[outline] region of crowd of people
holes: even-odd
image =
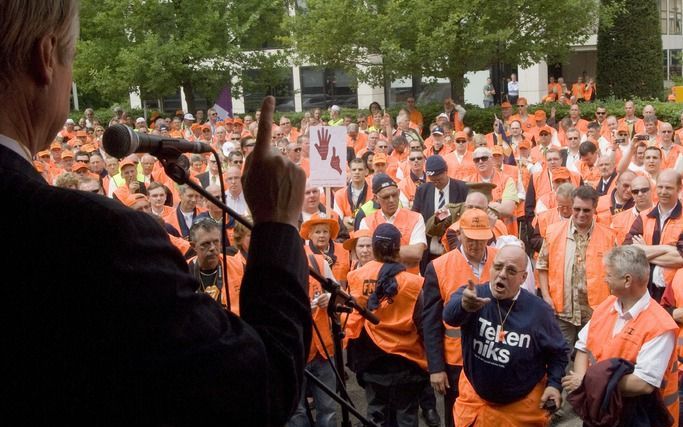
[[[369,113],[342,117],[337,106],[330,107],[328,119],[319,109],[306,114],[298,129],[283,115],[277,123],[262,123],[261,113],[220,119],[214,109],[193,114],[179,111],[172,117],[131,118],[121,109],[107,124],[123,123],[140,132],[206,142],[216,150],[225,173],[220,177],[216,158],[189,154],[186,168],[192,178],[214,196],[220,197],[223,182],[227,205],[249,220],[242,173],[263,125],[271,130],[271,150],[310,174],[309,128],[318,125],[347,127],[348,185],[328,192],[307,183],[298,222],[299,234],[311,269],[337,281],[382,320],[375,326],[354,313],[346,321],[348,365],[367,394],[368,417],[381,425],[416,425],[420,407],[428,425],[440,425],[434,392],[444,395],[446,425],[543,425],[571,413],[566,391],[579,392],[583,378],[596,374],[590,369],[611,358],[623,358],[634,366],[619,382],[619,392],[628,398],[654,393],[673,419],[678,420],[677,323],[683,316],[683,234],[681,174],[683,167],[683,131],[658,119],[652,105],[645,106],[639,118],[632,101],[625,102],[625,117],[616,117],[599,105],[592,120],[582,119],[579,104],[571,104],[568,116],[560,119],[541,110],[529,114],[527,100],[519,96],[514,105],[503,105],[503,115],[493,123],[489,133],[477,134],[462,123],[467,111],[449,98],[434,122],[426,123],[411,97],[395,118],[384,112],[378,103],[370,104]],[[151,154],[112,158],[101,147],[102,125],[88,109],[78,125],[69,119],[48,149],[35,154],[34,165],[47,181],[57,186],[95,192],[150,215],[165,228],[173,245],[184,255],[196,280],[195,292],[206,293],[239,315],[241,282],[250,248],[250,229],[231,218],[224,224],[221,210],[186,185],[177,186]],[[326,308],[331,297],[311,278],[308,290],[313,319],[322,336],[311,343],[306,367],[333,389],[336,375],[326,360],[334,354]],[[316,426],[337,425],[335,403],[311,384]],[[304,393],[289,426],[308,425],[311,416]],[[229,245],[225,272],[221,250],[222,232]]]

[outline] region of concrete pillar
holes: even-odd
[[[183,88],[181,85],[180,90],[180,92],[181,108],[184,112],[189,113],[188,109],[188,105],[185,93]]]
[[[294,101],[295,111],[300,113],[303,109],[302,104],[301,81],[300,68],[297,64],[292,66],[293,80],[293,85]]]
[[[366,109],[373,102],[378,102],[382,107],[386,107],[385,93],[384,86],[373,87],[365,83],[361,83],[359,82],[357,87],[358,103],[358,109]],[[381,55],[371,55],[368,59],[377,64],[381,64],[382,60]],[[359,65],[359,69],[364,67]]]
[[[526,97],[528,104],[535,104],[540,103],[547,94],[548,75],[547,68],[547,63],[544,61],[534,64],[527,68],[518,68],[518,75],[520,97]]]

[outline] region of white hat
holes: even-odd
[[[448,121],[450,121],[449,117],[446,113],[442,113],[437,116],[437,119],[441,118],[445,118]]]
[[[66,124],[74,125],[75,123],[73,119],[69,118],[66,120]]]
[[[190,113],[188,113],[183,116],[184,120],[195,121],[195,117]]]
[[[341,108],[337,105],[332,105],[331,108],[332,111],[335,111],[340,112],[341,110]]]
[[[139,117],[136,119],[136,123],[145,123],[145,119],[143,117]]]
[[[221,146],[223,154],[227,157],[229,154],[231,152],[236,150],[235,144],[231,141],[227,141]]]

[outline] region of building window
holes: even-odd
[[[667,30],[668,14],[667,0],[660,0],[659,5],[660,18],[661,26],[661,33],[663,34],[667,34]]]
[[[669,0],[669,34],[674,35],[679,35],[683,34],[682,29],[682,18],[683,0]]]
[[[270,70],[267,72],[257,69],[246,70],[243,75],[244,95],[244,105],[247,112],[257,111],[260,107],[264,97],[270,95],[276,97],[276,111],[283,112],[290,112],[295,110],[294,105],[294,96],[292,72],[291,68],[280,68],[282,69]]]
[[[387,102],[387,106],[391,107],[397,105],[405,105],[407,98],[412,96],[413,90],[413,84],[412,79],[408,77],[408,78],[397,80],[392,81],[389,92],[389,96]]]
[[[665,80],[669,80],[669,76],[668,72],[669,70],[668,63],[668,50],[663,50],[663,73]]]
[[[357,108],[358,102],[356,83],[354,79],[342,70],[315,68],[317,67],[301,67],[300,71],[301,81],[302,107],[304,111],[317,108],[325,109],[335,104],[344,107]]]
[[[673,80],[675,78],[679,78],[683,76],[683,69],[682,64],[683,60],[682,55],[683,57],[683,50],[679,49],[674,49],[669,51],[670,60],[669,73],[669,79]]]

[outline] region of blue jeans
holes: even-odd
[[[286,424],[287,427],[310,427],[310,423],[306,413],[306,391],[310,390],[313,395],[316,415],[315,423],[316,427],[337,427],[336,406],[336,402],[320,388],[310,382],[304,377],[301,397],[297,408],[294,414]],[[307,364],[306,368],[330,389],[335,390],[336,384],[336,380],[334,373],[328,361],[319,355]]]

